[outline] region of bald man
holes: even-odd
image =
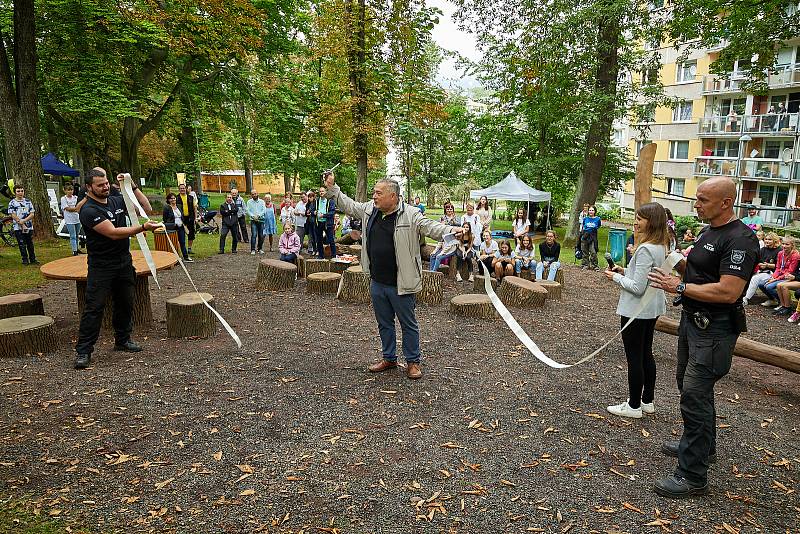
[[[684,263],[679,264],[678,269],[683,275],[682,279],[657,269],[649,275],[652,286],[679,295],[677,300],[683,307],[678,334],[678,343],[676,380],[681,394],[680,405],[684,428],[680,441],[665,442],[662,446],[662,453],[678,458],[678,466],[673,475],[655,482],[654,491],[663,496],[675,498],[708,493],[707,474],[710,462],[716,462],[716,415],[714,401],[714,384],[730,370],[733,350],[740,333],[747,330],[742,299],[758,260],[759,250],[758,241],[753,231],[735,216],[733,207],[736,196],[736,185],[728,178],[714,178],[704,182],[698,187],[694,206],[699,217],[709,223],[700,233]]]

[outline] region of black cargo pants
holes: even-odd
[[[110,295],[113,304],[113,313],[112,322],[115,334],[115,345],[122,345],[129,341],[132,331],[132,311],[134,298],[135,280],[135,271],[131,260],[117,265],[98,267],[89,266],[83,313],[81,317],[78,341],[75,348],[77,354],[92,354],[94,346],[99,336],[107,299]]]

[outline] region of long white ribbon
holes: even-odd
[[[175,256],[198,296],[203,303],[217,318],[236,344],[239,349],[243,348],[239,337],[229,324],[214,307],[207,302],[199,291],[175,247],[167,233],[166,225],[162,222],[155,222],[156,226],[164,230],[166,239]],[[150,220],[145,211],[134,195],[130,180],[123,180],[122,191],[129,217],[132,223],[141,220],[137,217],[135,209],[138,209],[141,217],[150,222]],[[137,234],[137,236],[140,247],[154,277],[155,278],[156,268],[148,245],[143,233]]]
[[[515,335],[538,360],[552,368],[561,369],[567,368],[581,364],[591,359],[603,350],[623,332],[644,310],[653,299],[660,295],[660,290],[654,288],[649,285],[637,308],[627,322],[616,334],[600,347],[587,356],[572,364],[563,364],[555,361],[546,355],[536,344],[519,324],[502,301],[498,298],[491,285],[490,274],[487,268],[483,262],[479,262],[483,269],[485,290],[494,307]],[[676,265],[684,258],[679,252],[675,251],[668,255],[660,268],[666,272],[671,272]]]

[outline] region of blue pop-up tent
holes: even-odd
[[[65,176],[76,177],[80,175],[79,171],[72,168],[60,161],[56,156],[51,153],[48,153],[41,158],[41,164],[44,174],[48,174],[56,176]]]

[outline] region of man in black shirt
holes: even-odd
[[[113,326],[115,333],[114,349],[129,352],[140,352],[142,347],[130,340],[132,329],[132,311],[135,281],[135,273],[129,248],[129,237],[157,227],[149,221],[142,225],[127,226],[125,206],[123,197],[110,195],[111,188],[105,171],[97,166],[88,173],[85,180],[87,192],[85,202],[80,211],[80,220],[85,232],[88,257],[88,273],[84,308],[81,319],[76,351],[75,369],[83,369],[89,366],[95,343],[98,338],[106,302],[109,294],[113,300]],[[133,184],[134,194],[147,212],[151,209],[148,198]],[[119,174],[117,178],[121,184],[125,177]]]
[[[716,461],[716,414],[714,402],[714,384],[729,372],[734,348],[740,332],[747,331],[742,298],[758,260],[758,241],[753,231],[734,216],[733,205],[736,195],[736,185],[728,178],[715,178],[703,182],[697,189],[695,206],[698,216],[710,224],[701,231],[684,263],[679,263],[678,270],[683,272],[683,280],[657,269],[650,273],[651,286],[679,295],[683,308],[678,334],[677,368],[676,377],[681,396],[680,404],[684,427],[680,442],[667,442],[662,445],[663,454],[678,457],[678,466],[673,475],[657,481],[654,487],[655,492],[668,498],[708,493],[707,475],[709,463]]]

